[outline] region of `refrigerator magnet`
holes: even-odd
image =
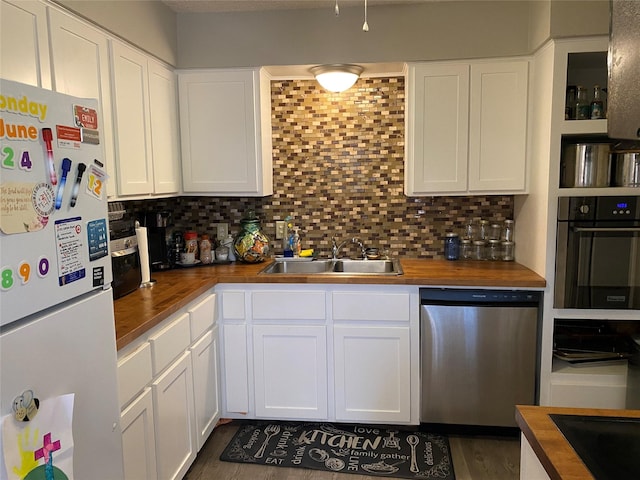
[[[27,390],[13,400],[13,404],[14,418],[20,422],[26,422],[34,419],[38,412],[39,404],[39,399],[35,398],[33,390]]]

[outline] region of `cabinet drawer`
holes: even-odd
[[[365,321],[393,321],[406,322],[410,320],[410,295],[406,293],[360,292],[334,292],[332,297],[333,301],[333,319],[337,321],[362,320]]]
[[[252,299],[253,319],[262,320],[320,320],[324,321],[326,317],[325,298],[325,291],[304,292],[296,291],[257,291],[252,293]]]
[[[188,310],[190,321],[191,340],[192,342],[196,340],[208,329],[212,326],[215,320],[215,294],[211,294],[202,301]]]
[[[156,375],[169,365],[175,358],[186,350],[190,343],[190,336],[189,315],[184,313],[149,339],[151,347],[153,370],[154,375]]]
[[[152,371],[151,348],[149,342],[145,343],[128,355],[118,360],[118,377],[119,403],[121,408],[131,401],[134,397],[148,385],[152,378]]]
[[[226,319],[241,320],[245,320],[245,295],[243,291],[227,291],[222,293],[222,318]]]

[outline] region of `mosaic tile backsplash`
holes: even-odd
[[[248,210],[254,210],[262,221],[262,229],[270,237],[273,253],[282,253],[282,240],[275,240],[275,221],[291,216],[294,224],[300,228],[303,248],[313,248],[322,256],[330,256],[332,236],[340,241],[358,236],[367,247],[377,247],[390,254],[416,258],[443,258],[443,237],[448,230],[461,232],[464,224],[473,218],[499,222],[513,217],[513,196],[427,197],[408,197],[404,195],[404,114],[405,86],[403,77],[361,79],[348,91],[338,94],[326,92],[314,80],[275,81],[271,82],[274,195],[265,198],[187,197],[126,202],[127,210],[136,216],[145,211],[171,210],[176,230],[192,229],[215,237],[214,223],[229,223],[232,234],[239,231],[239,221]],[[346,245],[343,254],[356,257],[359,253],[356,245]]]

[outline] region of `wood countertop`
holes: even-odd
[[[117,348],[121,349],[214,286],[219,283],[255,283],[346,284],[373,284],[431,286],[544,289],[546,281],[530,269],[513,262],[464,261],[400,259],[404,274],[396,276],[356,275],[307,275],[295,274],[259,275],[257,274],[270,263],[248,264],[236,263],[201,266],[152,273],[152,279],[157,280],[153,287],[140,289],[114,302]]]
[[[549,407],[537,406],[516,406],[516,420],[518,425],[530,444],[551,480],[594,480],[594,478],[575,451],[568,442],[549,415],[554,414],[617,417],[640,418],[640,410],[587,409],[582,408]]]

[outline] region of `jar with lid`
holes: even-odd
[[[209,264],[213,261],[212,254],[211,243],[208,234],[203,234],[199,244],[200,260],[202,264]]]
[[[575,115],[577,120],[585,120],[590,118],[590,103],[588,99],[588,93],[586,87],[578,85],[577,87],[576,104]]]
[[[502,260],[505,261],[514,261],[515,257],[515,243],[510,241],[503,241],[502,244]]]
[[[489,222],[486,220],[480,220],[479,223],[479,228],[478,232],[477,239],[485,241],[489,238]]]
[[[472,243],[471,239],[467,238],[463,238],[460,243],[461,243],[460,252],[460,257],[465,260],[469,260],[473,258],[473,254]]]
[[[477,240],[473,242],[473,259],[476,260],[485,260],[485,242],[482,240]]]
[[[489,240],[499,240],[501,234],[502,228],[500,224],[494,223],[489,228],[489,232],[488,236]]]
[[[240,222],[242,230],[237,237],[234,243],[234,252],[237,260],[248,263],[258,263],[264,261],[268,256],[270,250],[268,237],[261,231],[260,221],[253,211],[249,211],[247,215]]]
[[[594,85],[594,95],[590,105],[590,119],[601,119],[605,118],[605,114],[604,95],[600,85]]]
[[[488,244],[487,251],[487,259],[494,261],[500,260],[502,256],[501,251],[501,241],[498,239],[490,239]]]
[[[445,259],[450,260],[458,260],[459,257],[460,243],[459,237],[457,233],[450,232],[446,234],[444,245],[444,253]]]
[[[514,220],[505,220],[504,223],[504,227],[502,231],[502,235],[501,240],[509,242],[513,242],[515,237],[515,233],[514,231],[515,225]]]
[[[185,243],[184,251],[188,253],[194,253],[196,260],[198,257],[198,246],[197,233],[194,231],[186,231],[184,235]]]

